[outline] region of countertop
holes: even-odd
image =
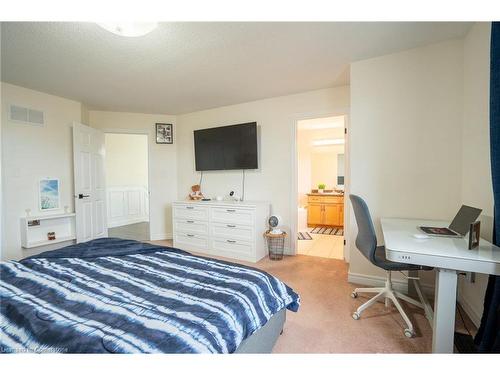
[[[343,197],[344,195],[345,194],[337,193],[308,193],[305,195],[312,196],[339,196]]]

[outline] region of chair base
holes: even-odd
[[[398,300],[398,298],[416,306],[424,309],[427,319],[431,322],[433,318],[433,312],[431,307],[421,290],[419,281],[412,278],[420,301],[418,301],[404,294],[394,290],[392,286],[391,275],[391,271],[387,271],[387,279],[386,277],[385,287],[373,288],[357,288],[351,293],[351,297],[356,298],[359,293],[377,293],[375,296],[360,306],[358,308],[352,315],[353,319],[357,320],[360,318],[363,311],[381,299],[385,299],[385,306],[388,307],[390,301],[394,304],[408,327],[404,331],[405,336],[410,338],[415,336],[415,333],[413,325],[408,316],[402,307]]]

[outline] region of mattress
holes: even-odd
[[[122,239],[106,238],[47,252],[20,261],[1,262],[0,267],[0,345],[2,352],[119,353],[206,353],[269,352],[283,326],[285,310],[298,311],[300,298],[291,288],[273,276],[255,268],[193,255],[182,250]]]

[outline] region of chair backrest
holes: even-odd
[[[375,231],[368,207],[365,201],[359,196],[351,194],[350,197],[358,228],[358,232],[355,243],[357,247],[363,255],[373,263],[375,263],[375,251],[377,247],[377,240]]]

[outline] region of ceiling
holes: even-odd
[[[1,72],[3,81],[83,102],[91,109],[150,113],[177,114],[335,86],[349,84],[349,62],[395,52],[452,38],[463,37],[470,27],[470,23],[401,23],[309,23],[305,22],[289,23],[161,23],[157,29],[144,37],[128,38],[115,35],[92,23],[30,22],[1,23]]]

